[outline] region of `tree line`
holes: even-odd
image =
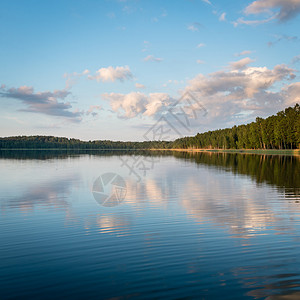
[[[64,137],[46,136],[16,136],[10,137],[0,138],[0,149],[74,149],[91,150],[95,149],[100,150],[115,150],[138,149],[149,149],[153,148],[160,149],[168,148],[171,142],[161,141],[128,142],[116,141],[105,140],[87,141],[82,141],[78,139],[68,138]]]
[[[212,149],[300,149],[300,107],[298,103],[293,107],[287,108],[283,111],[278,112],[277,114],[264,119],[257,117],[255,122],[249,124],[237,126],[230,128],[222,129],[203,133],[199,133],[195,136],[191,137],[186,137],[178,139],[173,142],[173,148],[181,148],[185,149],[189,148]]]
[[[265,119],[260,118],[256,118],[256,121],[245,125],[235,126],[231,128],[222,129],[200,133],[195,136],[181,138],[174,141],[154,141],[132,142],[113,141],[107,140],[85,141],[71,138],[50,136],[20,136],[0,138],[0,149],[54,149],[101,149],[105,150],[122,149],[187,149],[191,148],[202,149],[300,149],[300,107],[297,103],[294,107],[290,107],[278,113]]]

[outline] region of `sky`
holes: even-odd
[[[81,0],[0,0],[0,136],[35,135],[50,135],[87,140],[122,140],[141,141],[147,139],[173,139],[179,137],[256,121],[256,117],[267,117],[287,107],[300,103],[300,88],[299,71],[300,63],[300,0],[222,0]],[[169,131],[169,135],[152,136],[146,135],[154,128]]]

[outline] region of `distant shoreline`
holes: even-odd
[[[186,152],[197,153],[201,152],[220,153],[235,153],[252,154],[279,155],[293,155],[297,156],[300,155],[300,149],[195,149],[191,148],[189,149],[179,148],[176,148],[172,149],[151,149],[149,150],[156,151],[169,151]]]
[[[229,153],[252,154],[276,155],[291,155],[300,156],[300,149],[242,149],[192,149],[194,148],[186,149],[182,148],[164,149],[149,148],[141,149],[138,148],[134,149],[91,149],[69,148],[0,148],[0,151],[59,151],[57,150],[64,151],[89,151],[87,152],[94,151],[163,151],[184,152],[197,153],[201,152],[218,153]]]

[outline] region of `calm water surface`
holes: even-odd
[[[232,154],[188,154],[180,153],[157,155],[142,154],[102,153],[33,152],[29,151],[7,152],[1,151],[0,159],[0,299],[183,299],[300,299],[300,157]],[[114,172],[123,177],[126,183],[126,197],[120,205],[113,207],[105,207],[98,204],[92,195],[93,183],[97,177],[108,172]],[[137,176],[122,164],[121,159],[133,162],[138,159],[155,162],[138,183]]]

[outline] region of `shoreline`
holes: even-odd
[[[182,148],[162,149],[158,148],[138,149],[98,149],[91,149],[69,148],[0,148],[0,151],[60,151],[117,151],[163,151],[182,152],[197,153],[201,152],[216,153],[230,153],[253,154],[276,155],[291,155],[300,156],[300,149],[280,149],[282,150],[276,149],[204,149],[206,148],[200,149],[196,149],[190,148],[186,149]]]
[[[150,149],[148,150],[155,151],[165,151],[184,152],[197,153],[201,152],[216,153],[230,153],[251,154],[255,154],[274,155],[289,155],[300,156],[300,149],[280,149],[282,150],[276,149],[194,149],[190,148],[190,149],[179,148],[175,148],[173,149]]]

